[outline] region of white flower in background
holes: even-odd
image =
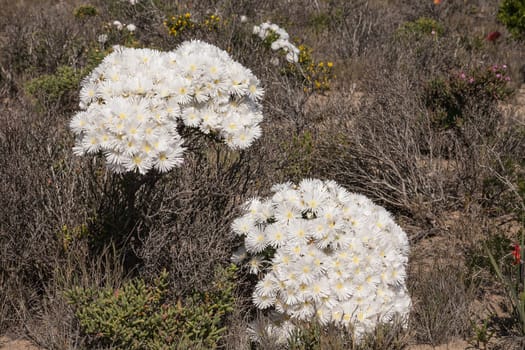
[[[143,174],[153,168],[160,172],[166,172],[183,163],[183,139],[176,133],[179,125],[196,128],[205,134],[212,133],[222,138],[229,147],[236,149],[248,148],[261,134],[260,122],[263,118],[259,101],[264,93],[257,78],[246,68],[231,59],[227,53],[212,45],[198,41],[184,42],[176,51],[164,52],[148,49],[135,49],[116,46],[114,52],[106,57],[103,61],[82,83],[80,94],[80,111],[71,119],[70,126],[77,137],[74,153],[78,155],[103,153],[110,169],[116,172],[136,171]]]
[[[305,179],[297,186],[290,183],[279,184],[272,188],[274,193],[271,198],[263,200],[255,198],[245,204],[245,214],[233,222],[232,229],[236,234],[244,237],[244,244],[231,260],[237,262],[244,259],[250,271],[261,277],[253,293],[253,302],[259,309],[272,309],[274,322],[265,328],[265,332],[281,339],[289,333],[294,321],[307,321],[316,320],[322,324],[334,323],[348,327],[352,324],[357,340],[366,332],[372,331],[379,322],[390,322],[395,314],[407,317],[412,302],[407,293],[405,282],[409,248],[407,236],[384,208],[376,205],[366,197],[348,192],[335,182],[310,179]],[[257,326],[252,329],[253,334],[257,333]],[[270,251],[274,252],[265,260]],[[279,328],[285,323],[286,329]]]
[[[98,36],[97,41],[102,44],[106,43],[108,39],[108,35],[106,34],[102,34]]]
[[[244,15],[241,15],[240,18],[241,23],[246,23],[248,21],[248,17]]]
[[[137,4],[139,1],[140,0],[129,0],[130,4],[133,5]]]
[[[136,26],[133,24],[128,24],[126,27],[126,29],[130,32],[134,32],[136,30]]]
[[[299,54],[300,50],[294,45],[289,41],[289,34],[285,30],[281,28],[277,25],[269,22],[265,22],[258,26],[254,26],[253,30],[253,34],[258,36],[262,40],[266,40],[269,36],[272,41],[270,44],[272,50],[276,51],[280,51],[284,52],[286,60],[291,63],[298,62]]]
[[[280,63],[278,58],[276,57],[272,57],[270,60],[270,64],[272,64],[274,66],[279,66]]]
[[[116,27],[118,30],[122,30],[124,27],[124,26],[120,21],[116,20],[114,21],[113,21],[112,25]]]

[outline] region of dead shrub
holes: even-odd
[[[434,345],[445,343],[456,337],[463,337],[469,334],[471,323],[470,324],[471,311],[470,306],[475,297],[476,286],[470,282],[464,267],[460,263],[454,264],[445,264],[441,262],[434,262],[427,266],[413,266],[409,280],[409,290],[413,300],[413,310],[410,317],[411,327],[418,341]]]
[[[362,86],[364,96],[362,106],[357,110],[340,106],[334,111],[327,110],[319,151],[319,172],[325,177],[333,178],[351,190],[365,194],[400,213],[407,214],[422,226],[433,225],[442,210],[455,210],[472,201],[479,201],[483,196],[483,183],[490,174],[489,168],[493,165],[494,153],[503,154],[507,151],[499,146],[504,142],[505,121],[495,101],[465,96],[466,102],[462,110],[463,123],[454,128],[443,128],[435,125],[433,112],[425,105],[423,93],[426,82],[460,61],[447,46],[448,40],[440,43],[425,40],[407,46],[401,42],[395,42],[399,46],[389,52],[377,51],[374,67],[367,70],[367,81]],[[439,50],[440,61],[434,63],[431,57],[436,57]]]

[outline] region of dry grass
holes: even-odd
[[[0,201],[0,334],[24,335],[43,348],[72,349],[85,347],[84,337],[62,293],[73,286],[118,286],[135,275],[150,280],[167,267],[174,297],[209,288],[214,265],[226,263],[238,242],[228,230],[240,204],[253,195],[266,195],[272,183],[309,177],[332,178],[352,191],[363,193],[392,211],[412,241],[409,287],[415,306],[400,348],[409,343],[442,344],[456,338],[473,339],[473,324],[480,319],[473,305],[484,304],[500,286],[487,266],[474,271],[468,269],[468,252],[480,252],[478,243],[498,234],[516,240],[523,219],[525,128],[514,98],[504,102],[511,108],[502,109],[500,104],[474,98],[464,103],[464,123],[454,128],[437,127],[434,114],[425,103],[424,90],[430,80],[474,67],[507,63],[515,90],[524,82],[522,75],[525,47],[508,39],[505,30],[495,19],[497,0],[479,0],[465,3],[444,1],[438,8],[429,1],[303,1],[283,2],[242,0],[196,1],[186,5],[178,1],[145,1],[136,8],[122,1],[90,1],[100,12],[96,17],[79,20],[72,13],[81,1],[0,1]],[[253,70],[265,86],[263,136],[248,152],[234,152],[197,137],[184,167],[163,176],[117,176],[106,172],[101,161],[72,156],[73,136],[66,126],[76,105],[76,90],[68,91],[61,100],[43,103],[26,93],[29,80],[55,72],[58,66],[85,68],[104,24],[116,19],[137,24],[136,45],[169,50],[185,39],[200,38],[229,51],[236,60]],[[251,36],[251,25],[270,19],[286,28],[294,39],[313,47],[314,58],[334,61],[337,75],[331,90],[323,94],[305,92],[303,83],[270,64],[270,52]],[[223,349],[241,349],[250,347],[243,330],[255,311],[249,306],[253,280],[241,277],[236,310],[228,319]],[[176,38],[168,36],[162,24],[163,17],[188,11],[197,19],[214,12],[227,21],[217,30],[188,32]],[[403,23],[422,17],[433,18],[445,28],[442,36],[403,37],[396,34]],[[508,328],[492,342],[518,347],[521,340]],[[333,333],[323,339],[326,348],[345,348]],[[494,44],[483,39],[492,30],[500,30],[504,37]],[[390,348],[376,338],[369,349]],[[249,17],[249,24],[240,23],[241,14]],[[198,152],[199,145],[206,145],[207,152]]]

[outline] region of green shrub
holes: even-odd
[[[435,20],[429,18],[421,17],[416,20],[403,23],[401,27],[397,31],[397,36],[403,38],[411,38],[420,39],[425,36],[434,35],[441,36],[444,32],[444,27],[440,23]]]
[[[97,347],[110,345],[117,349],[172,349],[201,347],[206,349],[215,348],[225,329],[223,322],[224,316],[232,310],[234,281],[237,268],[233,265],[227,268],[217,268],[212,290],[208,292],[197,292],[190,296],[174,301],[170,296],[168,280],[168,273],[164,271],[150,286],[141,279],[135,279],[128,282],[119,289],[107,288],[102,289],[88,288],[76,288],[67,292],[67,298],[74,308],[82,330],[91,338],[92,345]]]
[[[187,12],[184,14],[169,16],[163,23],[169,34],[174,37],[179,37],[182,33],[187,32],[194,36],[199,31],[206,33],[217,32],[220,28],[228,23],[228,21],[223,19],[218,15],[213,13],[206,16],[199,21],[194,20],[191,13]]]
[[[175,36],[179,35],[183,31],[190,29],[194,29],[197,24],[193,21],[191,17],[191,13],[188,12],[182,15],[172,16],[168,18],[168,19],[164,21],[164,25],[168,31],[170,35]]]
[[[320,33],[321,32],[329,27],[330,23],[333,19],[329,13],[321,12],[317,13],[314,13],[310,15],[308,21],[308,25],[313,28],[316,33]]]
[[[326,91],[330,89],[330,83],[335,77],[333,70],[333,62],[329,61],[316,61],[312,56],[313,49],[303,44],[298,46],[299,52],[298,62],[301,69],[298,69],[297,65],[293,63],[288,63],[287,71],[303,79],[304,90],[307,92],[316,91]]]
[[[509,78],[506,74],[507,67],[504,65],[501,66],[495,65],[485,69],[475,69],[469,72],[461,72],[458,74],[454,74],[446,78],[439,78],[429,81],[424,92],[424,97],[426,105],[432,112],[434,121],[439,127],[448,128],[460,127],[464,121],[464,110],[472,103],[480,104],[478,106],[489,105],[505,99],[511,95],[512,91],[508,84]]]
[[[84,224],[77,226],[71,228],[64,224],[62,228],[57,234],[57,238],[61,244],[62,247],[65,253],[68,251],[72,243],[79,240],[84,238],[89,237],[90,233],[88,229],[87,225]]]
[[[503,23],[515,39],[521,40],[525,39],[525,1],[521,0],[504,0],[500,5],[497,17],[499,21]]]
[[[82,71],[69,66],[59,66],[54,74],[46,74],[32,80],[26,84],[26,91],[35,97],[41,102],[56,102],[60,101],[61,97],[68,92],[78,89],[81,80],[83,76]]]
[[[29,81],[25,85],[25,91],[34,97],[43,106],[64,102],[64,105],[77,100],[73,97],[78,94],[78,92],[81,80],[93,70],[104,58],[111,50],[90,49],[87,55],[87,63],[86,67],[79,69],[69,66],[59,66],[54,74],[45,74]]]
[[[310,130],[305,130],[295,135],[293,135],[291,139],[283,142],[281,147],[285,150],[286,154],[287,164],[285,170],[286,177],[291,180],[298,181],[311,173],[313,169],[315,142],[314,137]]]
[[[91,5],[82,5],[76,8],[75,7],[74,13],[73,13],[76,18],[79,18],[92,17],[97,15],[97,8]]]
[[[302,86],[304,92],[321,92],[329,90],[331,82],[336,77],[334,73],[334,63],[331,61],[316,61],[313,55],[313,49],[305,44],[301,44],[297,46],[298,52],[297,62],[287,61],[280,71],[283,75],[291,77],[297,80]],[[268,29],[266,37],[262,41],[263,45],[270,50],[273,43],[282,37],[272,29]],[[281,49],[277,51],[284,58],[287,54],[286,50]],[[291,42],[295,47],[295,42]]]

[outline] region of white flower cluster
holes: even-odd
[[[108,35],[106,34],[102,34],[98,36],[97,40],[100,44],[104,44],[106,43],[108,39]]]
[[[237,235],[245,236],[244,244],[231,259],[237,263],[246,260],[251,273],[258,274],[260,278],[253,294],[253,302],[260,309],[273,308],[280,319],[265,330],[278,338],[285,339],[293,328],[293,321],[307,321],[316,320],[323,324],[334,323],[346,326],[352,325],[357,337],[372,330],[380,322],[389,322],[394,315],[407,316],[411,303],[405,284],[409,247],[407,236],[395,222],[387,211],[364,196],[350,193],[333,181],[305,179],[297,186],[290,183],[276,185],[272,188],[274,195],[267,200],[253,199],[246,204],[246,213],[233,222],[232,229]]]
[[[113,21],[112,25],[116,27],[119,31],[125,28],[130,32],[134,32],[136,30],[136,26],[134,24],[130,23],[131,24],[126,25],[117,20],[116,20],[114,21]]]
[[[274,36],[278,37],[271,43],[271,49],[275,51],[283,50],[286,55],[285,57],[287,61],[291,63],[298,62],[300,50],[294,45],[289,41],[289,37],[288,33],[277,25],[269,22],[265,22],[258,26],[254,26],[253,30],[253,34],[257,35],[260,39],[265,40],[270,36]]]
[[[77,137],[74,153],[78,155],[103,153],[110,169],[116,172],[137,171],[143,174],[152,168],[160,172],[165,172],[182,163],[183,141],[176,130],[180,122],[189,127],[197,128],[204,133],[213,133],[222,138],[229,147],[236,149],[246,148],[261,135],[260,122],[262,118],[261,106],[258,101],[264,94],[257,78],[246,68],[231,59],[227,53],[212,45],[198,41],[184,42],[176,51],[164,52],[148,49],[137,49],[118,47],[82,82],[80,94],[80,111],[71,119],[70,126]]]

